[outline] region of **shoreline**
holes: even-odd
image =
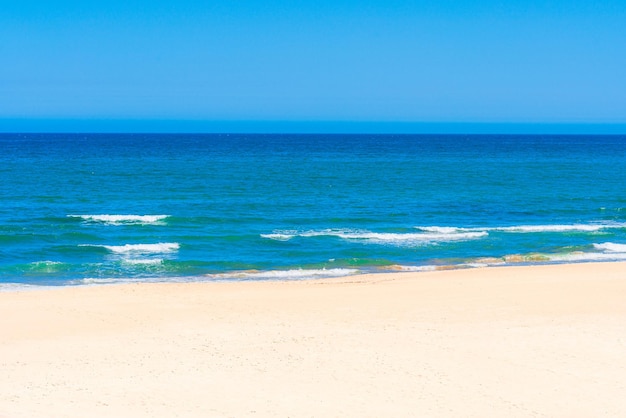
[[[58,284],[39,284],[15,282],[0,282],[0,294],[25,291],[42,291],[69,288],[87,288],[105,286],[176,284],[261,283],[284,283],[340,281],[346,279],[351,282],[356,278],[367,281],[379,276],[414,275],[441,272],[451,272],[493,269],[528,268],[558,266],[600,265],[613,264],[626,266],[626,260],[617,259],[601,260],[557,261],[553,260],[547,261],[521,256],[514,255],[506,262],[504,257],[485,257],[474,263],[450,264],[432,264],[420,266],[401,265],[399,264],[363,270],[357,268],[285,269],[259,270],[246,270],[207,274],[196,276],[128,278],[93,278],[75,279]]]
[[[332,416],[525,417],[529,416],[574,417],[626,415],[625,387],[626,371],[626,263],[622,262],[578,263],[367,274],[312,280],[285,280],[118,284],[102,286],[70,286],[0,293],[0,418],[110,416],[148,417],[261,416]]]

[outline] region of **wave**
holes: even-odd
[[[25,264],[18,264],[13,267],[17,270],[15,271],[26,272],[29,274],[48,274],[61,273],[67,270],[71,267],[69,264],[63,262],[46,260],[44,261],[38,261],[32,262]]]
[[[550,260],[556,262],[579,262],[602,261],[622,261],[626,260],[626,253],[604,253],[582,252],[574,252],[567,254],[550,256]]]
[[[354,275],[360,272],[358,269],[333,268],[335,269],[303,269],[283,270],[261,271],[245,271],[224,273],[210,274],[205,275],[206,278],[221,280],[241,279],[258,280],[278,280],[301,279],[340,277]]]
[[[62,262],[54,261],[45,260],[47,261],[40,261],[32,262],[27,265],[27,270],[41,272],[54,272],[67,267],[67,264]]]
[[[356,241],[362,241],[367,243],[401,245],[422,245],[443,242],[462,241],[476,239],[484,237],[489,234],[485,231],[455,231],[445,232],[437,231],[417,233],[386,233],[366,231],[340,230],[327,229],[327,230],[301,232],[293,231],[278,231],[271,234],[262,234],[261,237],[280,241],[287,241],[296,237],[314,237],[325,236],[336,237],[347,240]]]
[[[158,265],[163,264],[163,259],[155,258],[157,259],[124,259],[123,262],[124,264],[135,265]]]
[[[279,241],[287,241],[297,236],[297,233],[274,233],[270,234],[261,234],[260,236],[263,238]]]
[[[454,234],[466,232],[496,232],[519,233],[565,232],[596,232],[611,229],[622,229],[626,228],[626,223],[592,223],[590,224],[555,224],[533,225],[502,226],[492,227],[474,227],[470,228],[458,227],[422,226],[415,227],[416,229],[427,232],[446,234]]]
[[[66,216],[70,218],[79,218],[86,222],[103,223],[113,225],[136,224],[158,224],[171,215],[111,215],[107,214],[97,215],[75,215],[71,214]]]
[[[423,227],[414,227],[417,229],[427,232],[443,234],[452,234],[462,232],[469,232],[486,231],[486,228],[471,228],[451,227],[429,226]]]
[[[7,292],[26,291],[39,290],[44,289],[51,288],[51,286],[45,285],[37,285],[22,283],[0,283],[0,292]]]
[[[592,223],[590,224],[566,224],[522,225],[487,227],[420,226],[414,227],[418,232],[393,233],[383,232],[374,232],[365,230],[333,229],[303,231],[289,230],[278,230],[268,234],[261,234],[262,238],[278,241],[288,241],[297,237],[307,238],[312,237],[337,237],[341,239],[371,243],[405,246],[424,245],[448,242],[473,240],[483,238],[493,232],[514,233],[564,233],[571,232],[594,233],[612,229],[626,229],[626,223]]]
[[[556,263],[579,262],[606,261],[619,261],[626,260],[626,244],[619,244],[608,242],[607,243],[595,244],[578,250],[560,253],[542,253],[520,254],[513,254],[500,257],[484,258],[473,261],[478,264],[498,265],[505,264],[529,263],[531,264],[551,262]],[[593,252],[588,250],[593,248]]]
[[[481,259],[455,264],[420,265],[416,266],[410,265],[393,265],[379,268],[384,271],[411,272],[426,272],[452,270],[474,268],[479,268],[497,266],[505,265],[506,263],[503,258],[495,259]]]
[[[78,245],[81,247],[90,247],[103,248],[113,253],[120,254],[160,254],[176,252],[180,248],[180,244],[176,243],[157,243],[155,244],[128,244],[119,246],[84,244]]]
[[[530,233],[549,232],[596,232],[607,229],[622,228],[626,228],[626,224],[572,224],[570,225],[529,225],[505,227],[494,228],[495,231],[508,232]]]
[[[626,244],[620,244],[608,242],[607,243],[599,244],[593,244],[594,248],[600,250],[605,251],[611,253],[626,253]]]

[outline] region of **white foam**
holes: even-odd
[[[433,271],[437,270],[437,266],[433,265],[415,266],[396,265],[393,269],[398,271],[405,272],[424,272]]]
[[[114,225],[131,224],[156,224],[170,216],[171,215],[115,215],[104,214],[100,215],[67,215],[67,217],[80,218],[89,222],[97,222]]]
[[[599,261],[619,261],[626,260],[626,244],[619,244],[608,242],[607,243],[597,244],[593,244],[593,248],[597,251],[591,251],[587,252],[581,251],[576,251],[568,253],[558,254],[542,254],[548,261],[557,262],[576,262]]]
[[[506,265],[506,261],[492,261],[488,262],[470,262],[462,265],[474,268],[480,268],[494,266],[499,266]]]
[[[70,285],[104,285],[117,284],[140,283],[148,283],[152,282],[148,279],[144,279],[120,278],[85,278],[74,280],[69,282]]]
[[[484,237],[489,234],[483,230],[479,232],[439,233],[374,233],[370,232],[339,234],[340,238],[351,240],[362,240],[374,243],[385,244],[410,245],[417,245],[421,244],[445,242],[471,240]]]
[[[471,268],[483,268],[493,266],[497,264],[487,263],[466,263],[468,264],[463,264],[459,266],[465,266]]]
[[[488,232],[493,231],[515,233],[530,233],[553,232],[595,232],[607,229],[626,228],[626,223],[595,223],[591,224],[557,224],[535,225],[522,225],[494,227],[474,227],[470,228],[454,227],[424,226],[419,226],[415,228],[423,231],[446,234],[452,234],[470,232]]]
[[[48,289],[53,288],[52,286],[38,285],[25,284],[19,283],[0,283],[0,292],[17,292]]]
[[[135,253],[148,254],[169,253],[176,252],[181,246],[177,243],[158,243],[154,244],[128,244],[121,246],[102,246],[114,253]]]
[[[319,278],[340,277],[357,274],[360,270],[354,269],[333,268],[335,269],[303,269],[283,270],[261,271],[248,271],[211,274],[204,276],[213,279],[249,279],[253,280],[272,279],[277,280],[300,279]]]
[[[124,258],[123,263],[133,265],[158,265],[163,263],[163,259],[125,259]]]
[[[474,227],[470,228],[442,226],[419,226],[414,228],[420,232],[412,233],[393,233],[375,232],[363,230],[337,229],[332,229],[301,231],[290,230],[276,231],[270,234],[261,234],[262,238],[280,241],[287,241],[297,237],[309,237],[332,236],[347,240],[360,241],[382,244],[408,245],[433,244],[443,242],[463,241],[483,238],[491,232],[521,233],[578,232],[598,232],[603,230],[619,228],[626,228],[626,223],[600,223],[596,224],[570,224],[538,225],[525,225],[494,227]]]
[[[617,228],[624,228],[626,225],[621,224],[617,225],[611,224],[579,224],[561,225],[555,224],[557,225],[527,225],[493,228],[492,230],[504,232],[534,233],[547,232],[596,232],[604,229]]]
[[[626,244],[619,244],[608,242],[607,243],[599,244],[593,244],[593,245],[595,249],[605,251],[611,253],[626,253]]]
[[[261,237],[264,238],[280,241],[287,241],[297,236],[297,233],[292,234],[284,233],[275,233],[271,234],[261,234]]]
[[[464,232],[451,230],[414,233],[380,233],[376,232],[355,230],[328,229],[326,230],[299,232],[295,231],[277,231],[272,234],[268,234],[260,235],[264,238],[285,241],[297,237],[305,237],[332,236],[347,240],[356,241],[362,241],[368,243],[399,245],[421,245],[441,242],[462,241],[476,239],[487,236],[489,232],[483,231],[466,231]]]
[[[85,247],[99,247],[104,248],[116,254],[159,254],[176,252],[181,245],[177,243],[157,243],[155,244],[129,244],[118,246],[84,244],[78,245]]]
[[[297,237],[307,237],[332,236],[348,240],[360,240],[368,242],[383,244],[411,245],[428,244],[441,242],[462,241],[483,238],[491,232],[522,233],[567,232],[597,232],[609,229],[626,228],[626,223],[599,223],[593,224],[518,225],[514,226],[490,227],[474,227],[468,228],[443,226],[418,226],[414,228],[421,232],[413,233],[382,233],[363,230],[337,229],[312,230],[308,231],[283,230],[275,231],[270,234],[261,234],[262,238],[280,241],[287,241]]]
[[[503,261],[501,262],[474,262],[457,264],[441,265],[427,265],[417,266],[395,265],[389,270],[404,272],[429,272],[433,271],[454,269],[471,268],[476,268],[487,267],[497,265],[501,265],[505,264]]]
[[[114,278],[116,277],[106,278],[87,278],[79,279],[68,282],[69,285],[88,286],[124,284],[141,283],[179,283],[202,282],[207,280],[200,276],[166,276],[164,277],[144,277],[140,278],[124,277]]]
[[[415,227],[423,231],[444,234],[451,234],[461,232],[482,231],[486,231],[486,229],[475,229],[467,228],[449,227],[429,226],[424,227]]]
[[[603,253],[581,252],[572,253],[560,255],[553,255],[549,257],[551,261],[566,262],[573,262],[596,261],[619,261],[626,260],[626,253]]]

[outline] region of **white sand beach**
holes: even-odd
[[[116,417],[626,417],[626,263],[583,264],[485,268],[461,270],[355,276],[319,281],[162,284],[135,284],[0,292],[0,418]]]

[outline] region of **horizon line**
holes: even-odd
[[[622,135],[626,134],[626,122],[462,122],[353,121],[312,121],[248,120],[230,121],[176,119],[40,119],[0,118],[0,134],[34,134],[38,133],[81,134],[154,134],[158,133],[169,134],[351,134],[487,134],[501,135],[514,134],[577,135],[594,134]]]

